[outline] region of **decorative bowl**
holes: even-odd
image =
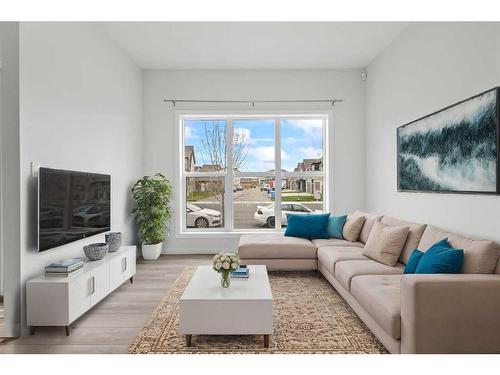
[[[92,243],[94,244],[90,244],[83,247],[84,252],[87,258],[92,261],[100,260],[101,259],[107,254],[108,250],[108,244],[104,243]]]
[[[116,252],[121,246],[121,232],[110,232],[105,235],[105,241],[108,245],[108,251],[111,252]]]

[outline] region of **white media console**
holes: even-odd
[[[37,326],[65,326],[67,335],[69,335],[69,326],[76,320],[127,280],[133,281],[136,270],[136,246],[122,246],[117,252],[109,253],[102,260],[85,262],[84,269],[76,274],[68,277],[55,277],[42,275],[27,282],[26,292],[27,296],[27,325],[31,327],[31,334],[35,333]]]

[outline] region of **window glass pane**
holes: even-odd
[[[184,170],[187,172],[219,172],[225,170],[227,163],[226,153],[227,149],[226,144],[226,135],[227,129],[226,124],[226,120],[197,119],[195,120],[185,120],[183,124],[184,128]]]
[[[296,177],[287,177],[283,180],[282,199],[282,225],[286,227],[287,221],[287,213],[292,214],[302,214],[321,213],[324,211],[323,188],[324,178]]]
[[[275,166],[275,121],[266,119],[235,119],[233,122],[233,166],[234,170],[242,172],[265,172],[274,170]]]
[[[233,217],[234,223],[233,225],[235,229],[260,229],[269,227],[274,228],[274,220],[275,216],[274,211],[274,178],[264,177],[242,177],[233,179]]]
[[[281,157],[282,169],[289,172],[298,171],[323,171],[323,119],[315,118],[317,119],[283,119],[281,122],[281,130],[282,150]]]
[[[223,216],[224,210],[224,177],[188,177],[186,180],[186,226],[189,228],[197,228],[201,229],[205,228],[224,227],[224,220]]]

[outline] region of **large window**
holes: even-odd
[[[321,114],[302,116],[291,115],[259,116],[225,115],[218,116],[179,115],[180,135],[179,139],[181,151],[180,170],[181,195],[180,208],[184,214],[179,227],[182,232],[281,231],[287,224],[287,214],[308,214],[324,211],[327,191],[326,162],[328,115]]]

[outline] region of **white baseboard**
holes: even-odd
[[[10,323],[4,320],[3,335],[5,337],[18,337],[22,335],[26,335],[28,332],[28,327],[21,327],[21,323]]]
[[[220,252],[222,250],[218,249],[219,250],[213,249],[169,249],[165,250],[165,248],[162,252],[162,254],[171,255],[181,255],[185,254],[186,255],[214,255]]]

